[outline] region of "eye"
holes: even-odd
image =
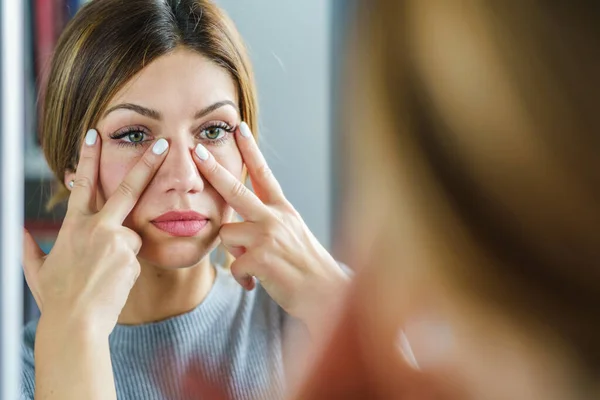
[[[123,138],[132,143],[138,143],[143,141],[145,137],[146,133],[139,131],[135,131],[127,134],[127,135]]]
[[[205,129],[201,131],[200,136],[210,140],[217,140],[221,138],[226,135],[227,131],[223,128],[219,126],[213,126]]]
[[[219,145],[225,143],[231,137],[231,133],[236,129],[225,122],[219,121],[217,122],[211,122],[201,127],[198,134],[198,138],[201,140],[207,141],[209,145]]]
[[[135,126],[133,127],[129,127],[114,133],[115,134],[110,135],[111,139],[115,140],[119,146],[139,146],[143,145],[147,142],[150,142],[152,138],[150,136],[145,130],[144,128]]]

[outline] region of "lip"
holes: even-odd
[[[159,229],[173,236],[182,237],[189,237],[194,236],[200,232],[208,223],[208,217],[193,211],[171,211],[162,215],[151,221],[151,223]]]
[[[171,211],[164,214],[154,219],[152,222],[159,222],[180,221],[195,221],[208,220],[208,217],[205,216],[194,211],[189,210],[183,210],[181,211]]]

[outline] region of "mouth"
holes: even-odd
[[[151,221],[153,225],[162,231],[172,236],[181,237],[191,237],[197,235],[207,224],[209,220],[208,217],[193,211],[171,211],[162,215]]]

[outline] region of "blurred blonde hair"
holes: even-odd
[[[600,370],[600,188],[600,139],[597,108],[600,103],[600,41],[599,6],[594,2],[476,1],[369,0],[361,3],[351,51],[355,52],[348,70],[350,94],[347,122],[352,134],[343,144],[350,154],[361,156],[349,158],[347,168],[351,171],[349,184],[357,187],[355,206],[364,208],[363,200],[377,205],[370,215],[381,214],[380,223],[389,223],[389,212],[404,207],[387,198],[367,199],[377,185],[386,185],[411,203],[418,226],[439,251],[435,271],[444,281],[453,283],[467,297],[500,310],[524,329],[539,336],[542,331],[558,340],[593,379]],[[391,264],[377,266],[381,272],[395,267]],[[363,221],[366,227],[377,222]]]

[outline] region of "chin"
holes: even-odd
[[[138,256],[141,260],[157,267],[170,270],[186,268],[192,267],[198,264],[201,260],[210,255],[211,251],[218,245],[218,238],[216,235],[210,238],[202,237],[172,237],[158,241],[150,239],[147,240],[143,238],[143,243]]]

